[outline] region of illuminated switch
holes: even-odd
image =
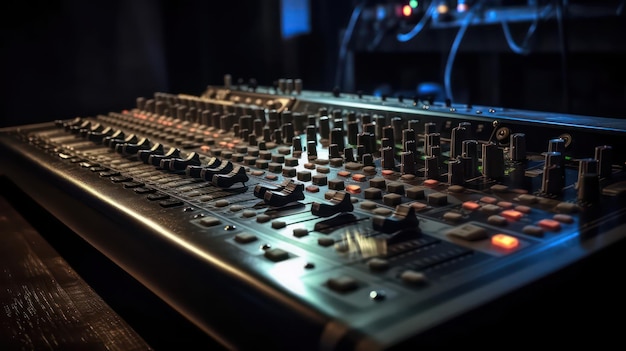
[[[364,182],[366,180],[366,176],[362,174],[354,174],[352,177],[353,180],[359,182]]]
[[[466,210],[472,211],[476,210],[480,208],[480,206],[478,203],[470,201],[467,201],[462,204],[462,208]]]
[[[361,188],[359,185],[351,184],[346,186],[346,191],[352,194],[357,194],[361,192]],[[378,188],[377,190],[379,190]]]
[[[544,219],[537,222],[538,226],[546,230],[551,231],[559,231],[561,228],[560,222],[550,219]]]
[[[337,174],[338,176],[343,177],[348,177],[352,174],[350,172],[346,171],[339,171]]]
[[[515,248],[519,246],[519,240],[515,237],[504,234],[495,234],[491,239],[492,244],[497,247],[509,250]]]
[[[523,213],[515,210],[506,210],[500,213],[501,216],[513,221],[517,221],[521,219],[523,217]]]

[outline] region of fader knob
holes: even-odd
[[[561,194],[564,184],[564,169],[560,167],[562,163],[562,154],[558,152],[547,152],[545,155],[545,160],[543,170],[541,191],[546,194],[550,194],[557,195]]]
[[[590,203],[595,203],[599,200],[601,191],[600,186],[598,170],[598,164],[597,160],[589,158],[590,159],[583,159],[579,160],[578,180],[576,184],[577,191],[577,197],[579,201]]]
[[[488,144],[483,144],[482,149],[482,159],[483,175],[490,179],[498,179],[504,177],[504,165],[503,150],[493,143]]]
[[[438,179],[439,177],[438,157],[434,156],[426,156],[425,159],[424,177],[428,179]]]
[[[526,141],[525,134],[521,133],[515,133],[510,135],[510,157],[511,161],[520,162],[526,160]]]
[[[184,158],[173,158],[169,160],[169,170],[176,171],[185,170],[187,166],[197,166],[201,164],[199,155],[195,152],[191,152]],[[165,160],[161,160],[161,168],[165,168],[164,165]]]
[[[595,148],[595,159],[598,163],[598,173],[601,178],[606,178],[611,176],[612,170],[612,147],[605,145],[603,146],[599,146]]]
[[[415,155],[413,152],[409,151],[405,151],[400,154],[401,158],[401,173],[404,174],[415,174]]]
[[[151,148],[147,150],[139,150],[137,153],[137,157],[144,163],[149,163],[149,159],[151,155],[162,155],[164,151],[164,148],[162,144],[158,143],[157,143],[151,146]]]
[[[148,163],[154,166],[159,167],[160,167],[161,163],[161,160],[175,158],[179,158],[180,156],[180,150],[176,148],[170,148],[170,149],[167,153],[163,154],[158,154],[154,153],[150,155],[148,159]]]
[[[382,168],[388,170],[392,170],[395,168],[394,149],[391,147],[384,147],[382,150],[382,157],[381,164]]]
[[[450,153],[450,158],[453,159],[458,156],[462,155],[462,142],[467,139],[468,134],[468,130],[466,129],[464,125],[460,125],[457,127],[453,128],[451,132]]]
[[[387,243],[395,243],[418,238],[421,234],[421,230],[419,227],[419,221],[415,213],[414,207],[409,205],[397,205],[394,215],[389,217],[375,216],[372,219],[373,229],[385,233],[394,235],[387,240]]]
[[[346,212],[352,212],[354,209],[351,199],[350,194],[346,192],[341,191],[337,191],[334,196],[330,200],[330,204],[326,203],[313,202],[311,208],[311,214],[322,217],[329,217],[339,213]]]
[[[464,166],[459,155],[457,159],[449,161],[448,166],[448,181],[450,185],[462,185],[465,183],[464,174]]]

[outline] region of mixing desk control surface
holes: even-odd
[[[626,177],[624,173],[626,124],[619,120],[450,104],[309,91],[293,88],[233,87],[228,78],[223,86],[210,86],[199,96],[162,93],[138,99],[135,108],[99,115],[3,129],[0,135],[4,172],[36,201],[196,325],[231,349],[259,344],[248,337],[264,338],[264,344],[282,349],[297,342],[301,349],[394,349],[413,343],[426,331],[571,264],[624,238]],[[279,331],[288,323],[289,333]]]

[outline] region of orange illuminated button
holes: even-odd
[[[551,231],[558,231],[562,228],[559,222],[555,220],[549,219],[544,219],[538,222],[538,226],[546,230]]]
[[[366,180],[366,176],[362,174],[354,174],[352,177],[353,180],[355,181],[362,182]]]
[[[351,173],[347,171],[340,171],[336,174],[339,176],[344,177],[349,177]]]
[[[464,209],[472,211],[476,210],[481,207],[480,206],[478,203],[470,201],[467,201],[463,203],[462,206]]]
[[[202,152],[206,152],[205,153],[210,151],[211,149],[211,147],[207,145],[203,145],[200,147]]]
[[[351,184],[346,186],[346,191],[352,194],[357,194],[361,192],[361,188],[359,185]]]
[[[501,212],[501,216],[502,216],[510,220],[516,221],[522,218],[523,217],[523,213],[515,210],[506,210]]]
[[[519,241],[517,238],[504,234],[495,234],[491,239],[492,244],[495,246],[508,250],[513,249],[519,246]]]
[[[433,187],[438,185],[439,183],[439,181],[434,179],[426,179],[423,184],[426,186]]]
[[[394,171],[392,170],[382,170],[382,172],[381,172],[383,176],[390,176],[394,174]]]

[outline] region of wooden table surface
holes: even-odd
[[[153,350],[117,313],[115,313],[105,302],[68,264],[10,204],[0,195],[0,349],[5,350]]]

